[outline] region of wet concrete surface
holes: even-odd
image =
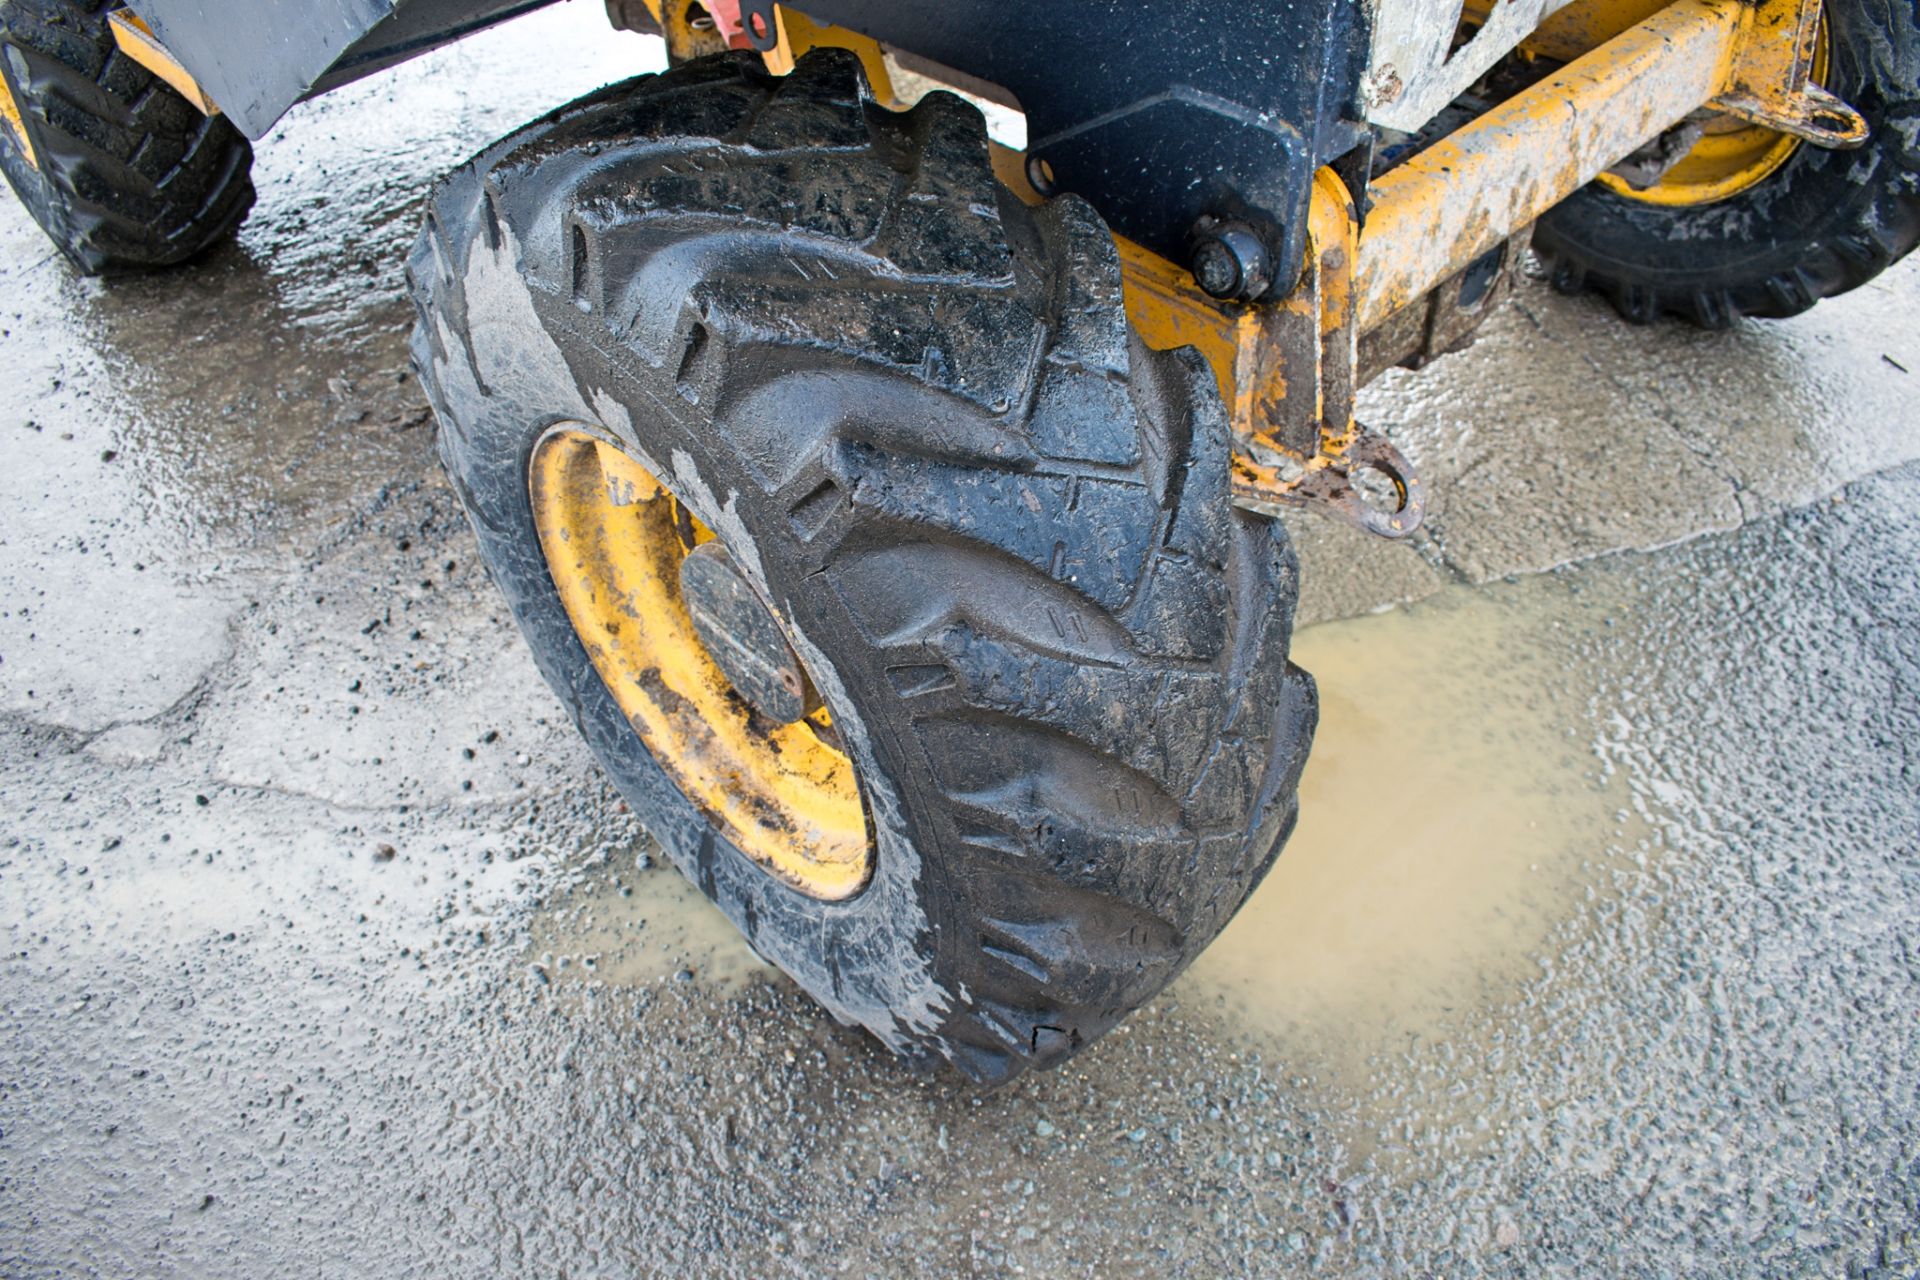
[[[1408,547],[1300,523],[1308,596],[1298,657],[1321,677],[1325,714],[1299,832],[1251,906],[1170,992],[1063,1070],[988,1096],[904,1068],[815,1009],[661,864],[565,725],[478,566],[405,367],[401,260],[429,177],[525,117],[658,57],[585,6],[565,6],[298,110],[260,151],[261,205],[238,242],[193,271],[107,286],[69,277],[12,203],[1,204],[0,514],[0,1275],[15,1276],[1239,1275],[1908,1276],[1920,1269],[1920,951],[1920,408],[1920,272],[1913,264],[1798,321],[1717,335],[1619,326],[1597,306],[1527,287],[1472,352],[1374,385],[1364,407],[1425,467],[1436,503],[1430,531]]]

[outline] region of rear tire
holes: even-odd
[[[823,50],[777,81],[751,55],[723,55],[605,90],[503,141],[445,180],[410,265],[420,317],[413,354],[442,426],[442,453],[492,570],[547,677],[620,790],[679,867],[776,963],[843,1021],[862,1023],[898,1053],[946,1058],[986,1083],[1063,1060],[1159,991],[1211,940],[1259,882],[1295,819],[1297,782],[1316,714],[1312,681],[1287,661],[1297,568],[1280,526],[1231,506],[1227,421],[1212,373],[1196,352],[1150,352],[1128,330],[1113,239],[1087,204],[1069,197],[1030,210],[993,180],[980,114],[946,93],[896,115],[867,102],[857,58]],[[856,767],[876,843],[871,880],[844,901],[800,894],[739,851],[647,752],[584,651],[543,557],[528,496],[531,451],[551,423],[586,422],[660,478],[719,538],[794,632]]]
[[[1563,293],[1598,292],[1632,323],[1648,323],[1666,313],[1708,328],[1725,328],[1741,317],[1789,317],[1869,281],[1920,243],[1920,10],[1909,0],[1828,0],[1825,9],[1829,44],[1827,88],[1856,107],[1870,124],[1869,140],[1856,151],[1833,151],[1802,144],[1779,169],[1739,193],[1708,203],[1672,207],[1636,200],[1594,183],[1541,218],[1532,242]]]
[[[208,117],[116,47],[105,19],[116,0],[0,0],[0,91],[10,96],[20,124],[0,123],[0,169],[31,216],[76,268],[89,275],[167,267],[193,257],[235,230],[253,204],[250,143],[224,116]]]

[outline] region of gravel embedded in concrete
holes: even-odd
[[[1329,709],[1300,834],[1243,919],[1165,996],[1063,1070],[988,1096],[897,1064],[774,974],[657,858],[545,691],[478,563],[405,369],[402,258],[429,177],[528,116],[657,57],[652,43],[606,33],[597,11],[562,7],[299,109],[260,151],[261,204],[238,243],[191,272],[106,286],[69,277],[14,205],[0,202],[0,434],[0,987],[0,1275],[601,1275],[1911,1275],[1920,1269],[1920,1038],[1912,925],[1920,910],[1920,410],[1920,263],[1798,321],[1719,334],[1619,327],[1601,308],[1528,286],[1475,350],[1371,388],[1364,409],[1427,468],[1433,527],[1410,548],[1297,522],[1309,588],[1301,660],[1321,671]]]

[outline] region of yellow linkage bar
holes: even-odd
[[[1818,0],[1677,0],[1373,181],[1359,264],[1360,326],[1369,330],[1519,230],[1641,146],[1703,107],[1726,110],[1829,146],[1858,145],[1867,128],[1854,111],[1807,81],[1820,11]],[[1542,43],[1554,51],[1552,31],[1579,31],[1578,7],[1559,14]]]
[[[1714,97],[1729,76],[1743,7],[1734,0],[1680,0],[1377,178],[1370,186],[1371,206],[1361,244],[1359,279],[1361,327],[1376,326]]]

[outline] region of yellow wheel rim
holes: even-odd
[[[734,845],[792,887],[820,899],[845,899],[864,886],[872,870],[873,847],[852,761],[840,746],[825,708],[790,724],[776,724],[749,707],[702,644],[681,591],[680,567],[694,547],[714,537],[649,471],[621,450],[571,423],[548,431],[533,451],[529,479],[535,528],[559,597],[593,665],[647,749],[676,785]]]
[[[21,112],[4,75],[0,72],[0,136],[10,137],[28,164],[37,169],[37,158],[27,135]]]
[[[1804,145],[1801,139],[1728,115],[1720,115],[1705,124],[1701,139],[1653,186],[1638,190],[1616,175],[1603,173],[1598,180],[1606,188],[1627,199],[1668,207],[1696,206],[1723,200],[1751,189],[1773,175]],[[1824,82],[1828,59],[1827,32],[1823,21],[1818,34],[1811,73],[1814,83]]]

